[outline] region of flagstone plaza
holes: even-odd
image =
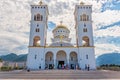
[[[11,80],[16,79],[14,80],[18,79],[16,80],[20,79],[23,80],[27,79],[32,80],[30,79],[36,80],[34,79],[45,80],[51,80],[55,79],[53,80],[59,79],[70,80],[68,79],[75,80],[80,80],[78,79],[82,80],[86,79],[85,80],[93,79],[91,80],[99,80],[97,79],[102,80],[107,80],[105,79],[114,80],[120,80],[120,72],[116,71],[104,71],[106,70],[102,71],[90,71],[74,70],[42,70],[40,71],[29,71],[31,72],[23,71],[16,71],[4,72],[0,72],[0,80],[7,79],[13,79]]]

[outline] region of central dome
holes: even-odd
[[[54,30],[53,28],[53,32],[58,29],[62,28],[63,29],[67,29],[69,32],[69,30],[66,26],[61,24],[62,25],[58,25]]]
[[[62,46],[60,45],[65,46],[72,46],[71,42],[70,44],[71,38],[69,38],[70,30],[65,26],[61,24],[57,26],[53,29],[52,33],[53,31],[53,38],[51,38],[52,42],[53,43],[49,46]]]

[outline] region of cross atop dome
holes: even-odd
[[[81,1],[80,4],[80,5],[84,5],[85,3]]]
[[[40,0],[39,5],[42,5],[43,4],[42,0]]]
[[[63,21],[60,21],[60,25],[62,25]]]

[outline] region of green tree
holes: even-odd
[[[0,57],[0,62],[2,62],[2,59]]]

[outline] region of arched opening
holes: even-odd
[[[78,61],[77,54],[76,52],[71,52],[70,55],[70,67],[71,69],[75,69],[78,65]]]
[[[83,17],[83,21],[87,21],[87,17],[86,14],[82,14],[84,15],[81,17]]]
[[[35,15],[34,16],[34,20],[37,21],[42,21],[43,20],[43,16],[39,14]]]
[[[39,36],[35,36],[34,39],[33,46],[40,46],[40,37]]]
[[[37,14],[37,21],[40,21],[40,14]]]
[[[49,69],[53,69],[54,67],[54,62],[53,53],[51,52],[47,52],[45,56],[45,63],[46,67],[44,68]]]
[[[39,32],[40,31],[39,28],[35,28],[37,29],[34,31]]]
[[[82,46],[87,47],[89,46],[89,38],[86,36],[85,35],[82,39]]]
[[[87,32],[87,28],[83,28],[83,32]]]
[[[83,21],[88,21],[89,20],[89,16],[85,14],[84,14],[80,16],[80,20]]]
[[[65,52],[64,51],[61,51],[57,52],[56,58],[57,60],[57,68],[60,69],[65,68],[66,64],[67,64],[67,60],[66,56],[67,56]]]

